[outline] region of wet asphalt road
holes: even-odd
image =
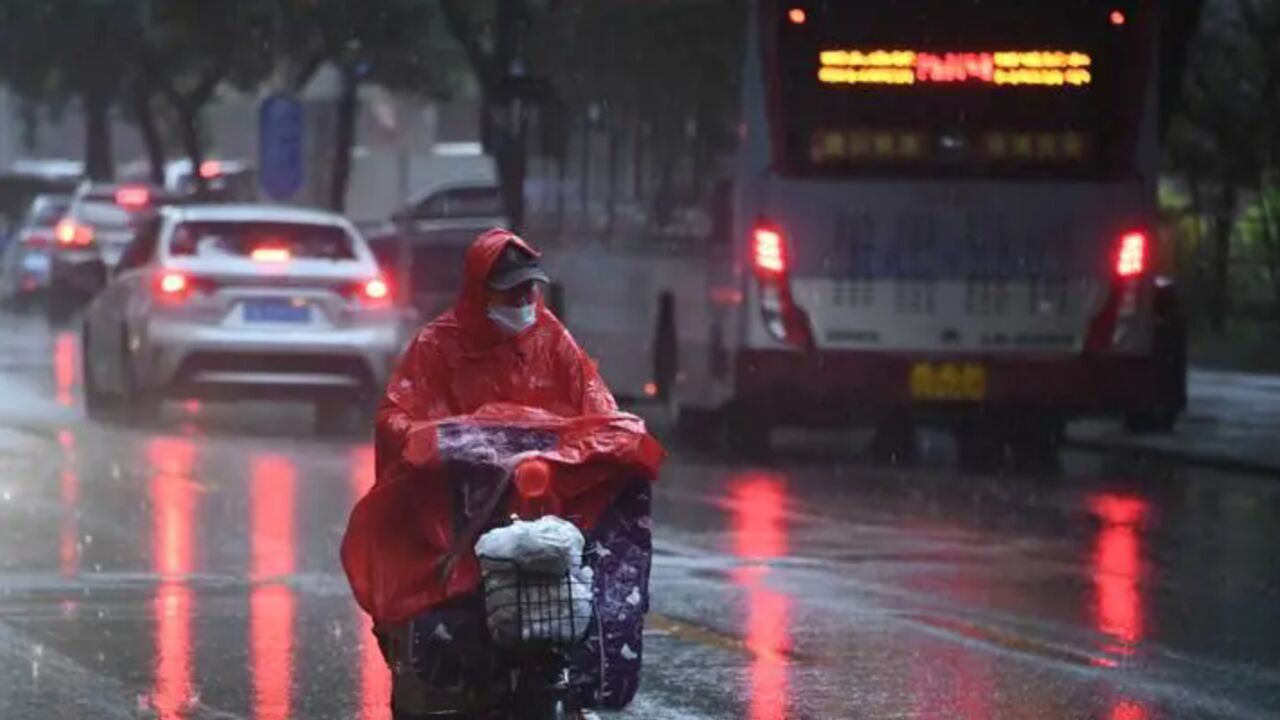
[[[960,477],[951,472],[946,445],[930,446],[920,469],[872,469],[847,436],[792,438],[770,467],[743,466],[712,454],[675,453],[656,493],[656,559],[643,691],[627,718],[1104,718],[1280,718],[1280,482],[1104,456],[1068,454],[1060,477]],[[372,452],[366,439],[315,440],[306,407],[174,404],[159,429],[144,432],[85,421],[79,404],[78,351],[73,335],[51,335],[34,321],[1,319],[0,338],[0,718],[385,718],[388,680],[364,618],[351,600],[336,556],[348,509],[371,482]]]

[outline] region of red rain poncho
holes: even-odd
[[[476,589],[479,571],[470,547],[461,548],[452,513],[454,498],[439,445],[441,427],[463,425],[520,427],[552,432],[557,442],[537,455],[553,463],[553,487],[564,503],[564,514],[588,529],[621,487],[619,481],[654,476],[664,454],[637,417],[621,413],[593,364],[554,315],[539,302],[536,324],[514,337],[503,333],[487,316],[486,280],[494,263],[509,243],[538,255],[525,241],[505,230],[491,230],[477,237],[466,255],[464,283],[456,305],[420,330],[393,374],[376,418],[376,485],[354,508],[342,545],[342,561],[357,601],[379,624],[403,621],[447,599]]]

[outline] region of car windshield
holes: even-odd
[[[132,211],[121,206],[110,200],[90,200],[82,201],[75,210],[75,214],[78,220],[92,226],[107,229],[126,229],[132,227],[137,217],[141,216],[141,211]]]
[[[230,257],[244,257],[262,259],[317,259],[342,260],[355,258],[351,237],[339,226],[305,223],[238,221],[194,221],[182,223],[175,228],[169,246],[170,254],[177,256],[193,256],[207,258]]]
[[[27,219],[27,223],[34,227],[50,227],[56,224],[66,213],[70,205],[70,198],[51,199],[47,198],[41,198],[34,203]]]

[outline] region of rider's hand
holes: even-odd
[[[406,441],[402,453],[405,461],[414,466],[420,467],[428,465],[438,459],[438,452],[437,433],[434,425],[415,423],[408,431]]]

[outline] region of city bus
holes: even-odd
[[[1133,427],[1168,427],[1185,403],[1181,333],[1164,285],[1154,272],[1158,136],[1158,6],[1150,0],[983,0],[899,0],[893,3],[808,0],[756,0],[748,5],[739,146],[716,205],[709,241],[696,260],[625,260],[625,271],[606,271],[607,260],[587,253],[564,259],[568,321],[614,383],[669,395],[686,418],[721,418],[734,445],[748,449],[767,448],[771,429],[783,425],[862,424],[876,428],[872,452],[888,459],[912,455],[916,427],[931,424],[955,431],[962,463],[988,464],[1012,453],[1051,453],[1065,421],[1084,416],[1125,417]],[[644,309],[644,321],[617,323],[618,308],[628,303]],[[647,323],[644,348],[622,338]],[[614,302],[592,298],[592,283]]]

